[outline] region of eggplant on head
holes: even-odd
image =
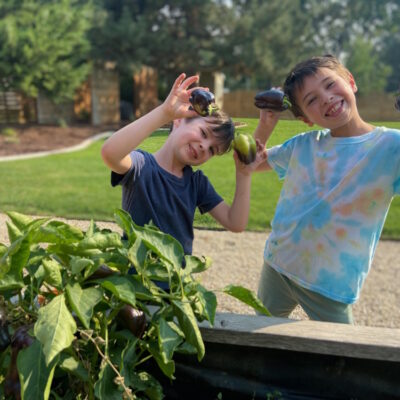
[[[215,102],[215,98],[213,93],[209,91],[201,89],[195,89],[191,94],[189,101],[191,104],[191,108],[199,114],[199,115],[204,117],[209,116],[219,109]]]

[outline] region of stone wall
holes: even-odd
[[[54,102],[47,97],[43,93],[39,93],[36,100],[37,108],[37,122],[40,124],[69,124],[73,122],[75,118],[74,113],[74,106],[73,101],[66,102],[58,104]]]

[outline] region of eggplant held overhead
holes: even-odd
[[[208,91],[201,89],[195,89],[191,94],[189,100],[191,104],[191,108],[199,114],[199,115],[204,117],[209,116],[219,109],[215,103],[215,99],[214,94]]]
[[[277,111],[281,112],[286,110],[292,106],[286,94],[282,90],[278,89],[268,89],[270,90],[263,91],[257,94],[254,99],[255,103],[254,102],[255,106],[261,109],[269,109],[273,111]]]

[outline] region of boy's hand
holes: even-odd
[[[259,123],[265,126],[266,127],[270,127],[274,128],[280,118],[281,112],[268,110],[269,109],[260,109],[260,116]]]
[[[191,76],[187,78],[185,73],[181,73],[175,81],[169,94],[162,106],[165,112],[168,116],[170,120],[173,120],[181,118],[192,118],[199,115],[193,110],[188,109],[191,105],[189,101],[192,92],[196,89],[201,89],[208,90],[208,88],[199,87],[195,87],[188,89],[189,86],[198,81],[199,77],[197,76]]]
[[[242,163],[239,159],[238,155],[236,151],[234,151],[234,158],[235,162],[236,172],[242,175],[249,175],[257,169],[259,165],[266,161],[267,157],[267,151],[260,141],[260,140],[256,139],[256,158],[252,163],[248,164]]]

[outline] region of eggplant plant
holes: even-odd
[[[206,321],[213,325],[217,304],[216,294],[206,288],[194,277],[211,266],[210,258],[185,255],[179,242],[169,235],[161,232],[154,225],[137,226],[125,211],[119,209],[115,211],[115,220],[127,237],[108,229],[100,229],[93,220],[86,232],[61,221],[44,218],[34,218],[14,212],[7,213],[10,219],[7,223],[9,244],[0,244],[0,304],[3,310],[1,328],[7,327],[0,357],[0,398],[31,399],[140,399],[157,400],[163,398],[163,388],[150,372],[155,366],[170,379],[174,379],[175,365],[173,358],[176,353],[194,354],[200,362],[206,351],[197,322]],[[229,285],[222,290],[265,314],[270,315],[253,292],[240,286]],[[163,290],[157,282],[168,282],[169,290]],[[131,273],[133,266],[136,274]]]

